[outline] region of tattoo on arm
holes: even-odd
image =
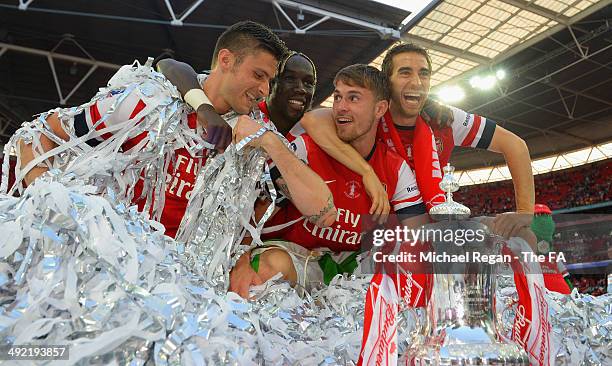
[[[320,222],[322,218],[324,218],[328,216],[335,209],[332,195],[330,194],[328,198],[327,204],[318,214],[307,216],[308,221],[314,224],[316,224]]]

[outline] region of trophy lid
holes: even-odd
[[[469,208],[462,204],[453,200],[453,192],[456,192],[460,187],[458,182],[453,175],[455,168],[448,163],[443,169],[444,175],[439,185],[441,189],[445,192],[445,202],[442,203],[431,208],[429,211],[430,216],[436,221],[442,221],[461,220],[469,218],[471,214],[471,210]]]

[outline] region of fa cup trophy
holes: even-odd
[[[527,353],[516,343],[504,343],[498,332],[495,307],[495,289],[496,285],[495,266],[487,261],[474,260],[476,258],[495,258],[500,252],[501,244],[499,238],[490,234],[485,225],[473,219],[469,219],[470,209],[452,199],[452,193],[458,190],[459,186],[453,175],[454,168],[450,164],[444,167],[444,176],[440,184],[441,189],[446,193],[446,202],[431,208],[430,214],[436,223],[426,225],[425,229],[446,232],[465,233],[469,230],[482,233],[480,237],[468,242],[458,236],[451,241],[446,241],[434,236],[431,250],[437,257],[450,258],[441,262],[433,261],[433,283],[432,292],[427,304],[426,319],[419,329],[421,335],[419,343],[411,346],[409,358],[417,365],[529,365]]]

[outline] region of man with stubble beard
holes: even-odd
[[[532,223],[535,196],[533,178],[528,148],[522,139],[489,119],[453,107],[441,105],[428,99],[432,69],[430,57],[425,49],[413,44],[399,44],[387,52],[382,64],[382,71],[389,79],[391,90],[391,98],[389,110],[381,119],[379,124],[378,139],[406,159],[415,172],[423,198],[429,208],[441,201],[441,192],[437,184],[441,177],[441,168],[447,164],[455,146],[486,149],[503,155],[511,173],[515,191],[516,211],[498,214],[491,224],[492,231],[507,238],[514,236]],[[358,153],[346,147],[334,133],[334,125],[331,108],[321,108],[306,114],[300,123],[310,136],[329,154],[349,167],[362,161]],[[435,147],[430,146],[435,140]],[[436,159],[431,158],[433,152]]]
[[[326,181],[333,195],[337,215],[328,227],[324,228],[309,221],[291,204],[282,207],[272,217],[263,229],[264,246],[245,254],[239,259],[230,276],[231,288],[236,288],[241,296],[247,297],[249,285],[261,283],[280,272],[286,280],[308,290],[322,283],[327,284],[335,275],[343,273],[351,274],[357,266],[357,256],[366,242],[363,234],[373,227],[368,218],[371,201],[359,181],[358,175],[324,152],[306,133],[293,140],[292,145],[298,157],[303,160]],[[427,222],[428,218],[413,174],[406,162],[384,144],[376,142],[377,122],[385,113],[388,107],[388,91],[387,80],[381,72],[369,65],[350,65],[339,71],[335,78],[333,117],[336,132],[342,141],[354,148],[371,167],[387,189],[387,199],[391,203],[403,226],[414,228]]]

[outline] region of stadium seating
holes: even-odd
[[[565,208],[578,207],[612,200],[612,158],[604,161],[590,164],[570,169],[562,170],[535,176],[536,202],[546,204],[553,210]],[[486,184],[462,187],[455,195],[456,200],[470,207],[473,215],[493,214],[515,210],[514,194],[512,182],[510,180]]]

